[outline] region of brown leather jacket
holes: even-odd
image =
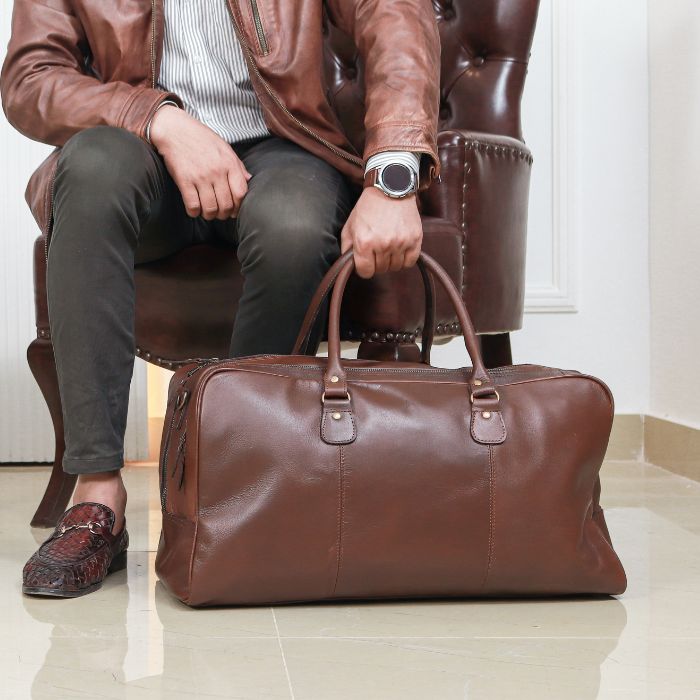
[[[334,0],[227,0],[235,31],[244,49],[252,82],[271,132],[296,142],[331,163],[358,183],[362,182],[365,161],[374,153],[384,150],[411,150],[431,153],[421,161],[420,190],[426,189],[441,171],[436,142],[439,99],[440,42],[434,11],[429,0]],[[60,147],[77,131],[100,124],[125,128],[145,139],[144,128],[157,106],[167,98],[183,106],[179,96],[156,88],[163,42],[163,0],[131,0],[127,2],[105,2],[101,0],[14,0],[11,37],[0,75],[2,105],[10,124],[29,138],[58,146],[31,176],[24,195],[43,233],[50,233],[53,177]],[[328,99],[322,69],[322,11],[334,25],[352,37],[363,59],[365,98],[365,139],[362,157],[349,141]]]

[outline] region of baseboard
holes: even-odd
[[[613,425],[606,455],[607,460],[631,460],[638,461],[644,458],[644,416],[639,414],[616,414],[613,421]]]
[[[683,476],[700,481],[700,429],[653,416],[645,415],[644,420],[644,452],[646,461]]]
[[[700,482],[700,429],[650,415],[636,414],[620,414],[615,416],[606,458],[610,460],[627,460],[644,461]]]

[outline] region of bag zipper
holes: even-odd
[[[168,489],[166,474],[170,442],[173,429],[179,430],[186,415],[186,406],[191,396],[191,391],[185,388],[181,393],[177,393],[174,399],[175,403],[166,435],[160,467],[161,479],[161,507],[164,513]],[[216,357],[212,358],[195,358],[196,366],[186,372],[180,383],[181,390],[191,376],[209,364],[221,361],[221,358]],[[178,457],[176,457],[176,466],[179,456],[181,442],[184,450],[185,431],[183,431],[178,446]],[[183,456],[183,473],[180,480],[180,488],[184,477],[184,454]],[[271,355],[263,354],[263,358]]]
[[[215,357],[213,358],[196,358],[192,361],[197,363],[196,366],[187,371],[180,382],[180,386],[181,392],[176,394],[174,399],[175,403],[166,435],[160,467],[161,479],[161,506],[164,512],[167,495],[167,481],[166,477],[167,463],[170,445],[170,440],[173,430],[179,430],[186,415],[186,407],[191,395],[191,391],[183,387],[188,380],[197,372],[208,365],[221,361],[221,358]],[[255,357],[274,357],[274,355],[266,354],[262,354]],[[180,487],[182,484],[182,477],[181,475]],[[182,436],[181,441],[185,442]]]
[[[257,0],[250,0],[250,3],[256,30],[258,41],[263,55],[267,55],[269,51],[267,42],[262,25]]]
[[[227,0],[226,3],[234,28],[245,54],[249,66],[254,72],[270,96],[275,102],[284,112],[288,116],[307,133],[330,149],[334,153],[343,158],[360,166],[364,165],[363,159],[344,152],[340,150],[327,140],[308,127],[292,114],[262,76],[256,65],[250,48],[243,37],[240,31],[230,4],[231,0]]]
[[[428,367],[424,368],[404,367],[395,368],[381,367],[344,367],[344,371],[355,372],[371,372],[416,373],[420,374],[425,373],[452,373],[462,375],[464,374],[464,369],[456,368],[450,368]],[[286,363],[277,363],[257,364],[256,362],[255,367],[280,367],[296,369],[314,369],[323,370],[323,365],[312,364],[296,365]],[[489,374],[504,374],[513,373],[518,371],[515,366],[504,366],[493,368],[488,370]],[[231,364],[227,364],[226,366],[231,366]]]
[[[173,429],[179,429],[185,414],[185,407],[191,395],[189,391],[186,390],[181,393],[176,394],[174,399],[175,403],[166,435],[160,467],[161,481],[161,507],[164,513],[167,494],[167,464],[170,445],[170,441]],[[175,422],[178,415],[179,411],[179,418],[176,426]],[[181,442],[185,439],[181,436],[180,440]]]
[[[170,445],[170,439],[173,430],[179,430],[186,415],[186,407],[191,396],[191,391],[186,389],[180,393],[176,394],[174,399],[175,403],[166,436],[162,459],[160,467],[161,475],[161,506],[164,513],[167,494],[167,463]],[[427,367],[423,368],[403,367],[399,368],[377,367],[344,367],[346,372],[381,372],[419,374],[452,374],[463,377],[465,369]],[[202,358],[194,368],[190,368],[181,382],[181,386],[191,377],[205,367],[218,362],[222,363],[219,368],[234,367],[241,362],[235,359],[228,361],[217,358]],[[177,488],[182,488],[184,481],[184,451],[186,443],[186,427],[181,434],[178,443],[176,459],[170,477],[174,477],[180,466],[180,477]],[[299,369],[312,369],[323,370],[323,365],[314,364],[292,365],[286,363],[273,363],[261,364],[253,363],[257,367]],[[490,374],[505,375],[519,371],[516,366],[503,366],[488,370]],[[265,358],[278,356],[269,354],[261,354],[247,357]]]
[[[173,428],[176,416],[176,408],[174,407],[171,415],[170,422],[165,438],[161,459],[160,470],[160,498],[162,511],[165,512],[165,499],[167,491],[167,473],[166,475],[167,460],[170,444],[170,438]],[[179,393],[173,400],[177,403],[179,397]]]
[[[184,480],[185,454],[186,434],[186,430],[182,432],[178,445],[177,452],[173,469],[171,473],[171,477],[174,477],[180,465],[181,465],[178,486],[178,491],[182,488]]]

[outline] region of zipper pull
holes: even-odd
[[[170,476],[174,477],[177,470],[180,459],[184,452],[184,448],[186,436],[186,432],[182,432],[178,445],[177,450],[175,461]]]
[[[180,415],[177,422],[175,428],[179,430],[181,425],[184,417],[186,413],[185,408],[190,396],[190,392],[186,390],[178,397],[178,401],[176,404],[175,410],[180,411]]]
[[[185,448],[184,450],[186,439],[186,433],[183,432],[183,436],[181,442],[182,446],[180,463],[181,464],[180,475],[178,483],[178,489],[181,490],[183,486],[185,469]]]
[[[196,358],[197,366],[191,369],[186,373],[186,378],[191,376],[202,368],[207,365],[221,360],[219,359],[221,358],[215,357],[213,358]]]

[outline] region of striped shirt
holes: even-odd
[[[262,108],[252,85],[242,48],[235,33],[225,0],[164,0],[164,19],[165,25],[163,49],[157,85],[160,89],[175,93],[181,98],[186,111],[211,129],[229,143],[272,134],[265,122]],[[412,168],[417,181],[421,154],[404,151],[385,151],[372,155],[365,164],[365,172],[372,167],[392,162],[403,163]],[[150,122],[146,130],[146,137],[150,142]],[[161,104],[176,104],[169,100]]]
[[[234,31],[231,19],[225,4],[226,0],[164,0],[165,33],[159,79],[159,88],[179,95],[187,112],[210,128],[229,143],[270,134],[263,117],[263,112],[252,85],[241,46]]]

